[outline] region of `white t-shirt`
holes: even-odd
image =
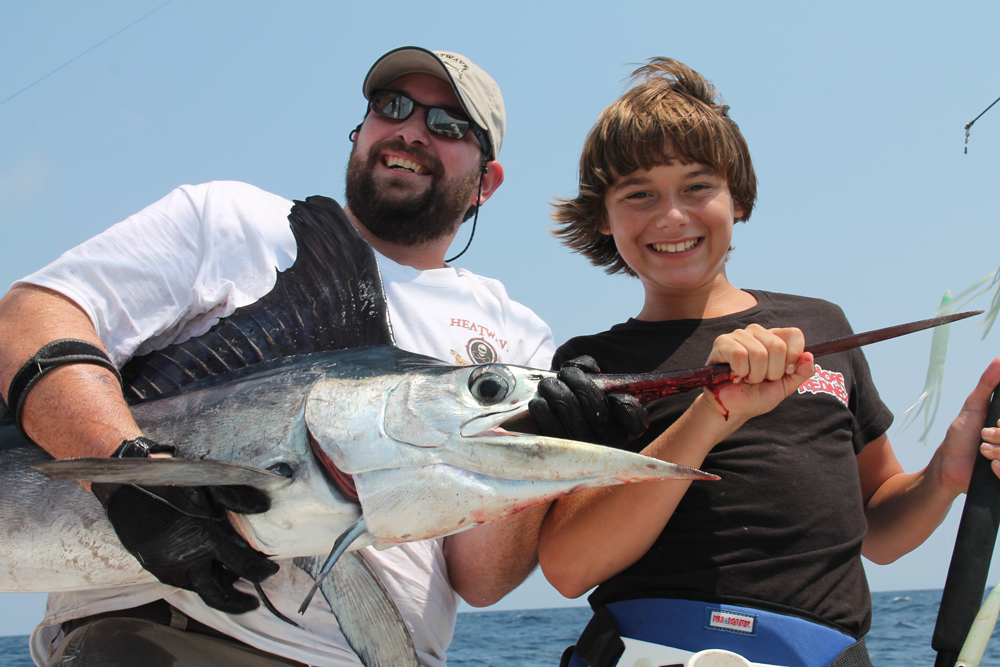
[[[122,365],[130,358],[200,335],[237,308],[254,302],[274,288],[277,271],[291,267],[298,251],[287,218],[292,202],[244,183],[222,181],[178,188],[159,201],[68,252],[42,270],[19,281],[53,289],[71,299],[86,311],[116,364]],[[547,369],[555,347],[549,327],[529,309],[509,299],[502,283],[453,267],[423,271],[403,266],[377,253],[397,346],[459,365],[494,361]],[[196,594],[155,583],[116,588],[50,594],[45,620],[32,634],[31,649],[36,663],[43,664],[64,620],[133,607],[165,597],[185,614],[261,650],[313,665],[359,665],[321,595],[316,597],[304,617],[294,613],[313,581],[306,573],[285,560],[279,572],[262,584],[275,606],[304,627],[297,630],[262,608],[245,614],[228,615],[207,607]],[[363,552],[396,603],[412,637],[422,666],[442,667],[454,628],[458,598],[449,585],[441,540],[427,540],[379,551],[369,548]],[[250,593],[253,589],[242,580],[237,586]]]

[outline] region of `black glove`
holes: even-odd
[[[235,590],[233,584],[241,578],[257,583],[278,572],[279,566],[251,547],[228,523],[224,510],[250,514],[265,512],[271,505],[266,494],[252,487],[242,485],[194,487],[168,486],[141,486],[93,482],[92,490],[104,507],[110,521],[123,545],[143,567],[163,583],[196,592],[207,605],[224,612],[238,614],[256,609],[260,602],[253,596]],[[119,458],[148,457],[150,453],[174,452],[173,448],[142,438],[124,441],[112,456]]]
[[[617,446],[639,437],[648,428],[648,414],[635,397],[624,394],[604,394],[587,375],[601,372],[595,360],[589,356],[580,356],[562,363],[556,378],[545,378],[538,385],[538,396],[529,402],[529,410],[542,435]]]

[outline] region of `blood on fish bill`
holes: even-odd
[[[701,388],[715,387],[730,379],[731,370],[728,364],[717,364],[698,368],[652,374],[592,375],[598,387],[606,393],[619,393],[631,395],[644,403],[660,398]],[[984,310],[975,310],[888,327],[806,346],[804,351],[819,357],[894,338],[926,329],[940,326],[981,314]]]

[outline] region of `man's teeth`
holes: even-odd
[[[404,158],[393,156],[387,157],[385,162],[387,167],[409,171],[413,173],[420,174],[425,173],[423,168],[418,164]]]
[[[689,250],[699,243],[699,239],[691,239],[686,241],[674,244],[675,243],[657,243],[651,244],[654,250],[661,252],[673,253],[682,252]]]

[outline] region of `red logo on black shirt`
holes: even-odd
[[[849,393],[846,387],[843,373],[825,370],[816,364],[816,372],[813,376],[800,386],[798,390],[799,394],[809,393],[814,394],[828,394],[838,399],[844,406],[848,406]]]

